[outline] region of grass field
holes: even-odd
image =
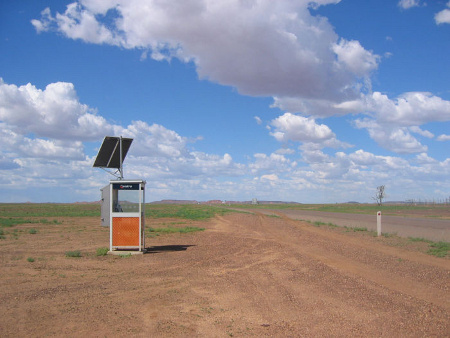
[[[278,209],[311,210],[316,211],[346,213],[363,214],[373,214],[380,210],[387,215],[405,215],[409,213],[421,213],[425,217],[438,217],[444,212],[450,210],[450,206],[442,204],[428,205],[393,205],[389,204],[381,206],[374,204],[260,204],[256,205],[244,204],[234,204],[230,207],[237,208]],[[100,204],[80,204],[46,203],[0,203],[0,217],[57,217],[61,216],[68,217],[100,217]],[[217,214],[222,215],[231,211],[226,208],[219,206],[188,204],[146,204],[145,211],[147,217],[164,218],[178,218],[196,220],[209,219]]]
[[[179,227],[187,222],[172,222],[167,225],[164,219],[177,219],[181,221],[201,221],[210,219],[218,215],[234,212],[238,209],[286,209],[365,214],[372,214],[379,210],[388,215],[407,216],[413,214],[420,217],[449,218],[445,216],[449,211],[449,207],[445,205],[428,205],[424,206],[402,205],[385,205],[381,207],[374,204],[262,204],[258,205],[240,204],[228,206],[219,206],[188,204],[146,204],[145,212],[147,219],[161,219],[160,227],[147,227],[147,236],[152,237],[156,235],[176,232],[181,233],[205,230],[201,228]],[[27,224],[61,224],[62,217],[100,217],[100,204],[65,204],[51,203],[43,204],[23,203],[0,204],[0,239],[5,239],[7,235],[18,237],[19,233],[14,229],[16,225]],[[430,254],[441,256],[447,256],[450,245],[446,242],[436,242],[426,241],[430,248]],[[34,234],[38,231],[34,228],[29,230],[29,234]],[[324,224],[313,224],[319,226]]]
[[[70,204],[48,203],[44,204],[24,203],[0,203],[0,219],[15,218],[21,218],[21,220],[11,220],[8,222],[16,222],[29,223],[26,218],[31,217],[100,217],[100,204]],[[218,214],[223,215],[233,211],[214,206],[189,204],[191,205],[165,204],[146,204],[145,209],[146,217],[161,218],[176,218],[192,220],[206,220]]]

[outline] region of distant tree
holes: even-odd
[[[373,198],[377,203],[380,206],[382,206],[383,200],[386,196],[385,195],[385,187],[383,184],[382,186],[378,186],[377,189],[375,196]]]

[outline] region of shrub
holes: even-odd
[[[81,257],[81,252],[78,250],[74,250],[76,251],[67,251],[65,254],[66,257]]]
[[[27,260],[29,262],[33,262],[36,260],[34,258],[30,257],[28,257]]]
[[[107,255],[107,254],[109,250],[109,248],[105,247],[100,247],[102,248],[97,248],[96,252],[96,256],[103,256]]]
[[[37,234],[38,230],[34,229],[36,228],[33,228],[29,229],[28,233],[29,231],[29,234]]]

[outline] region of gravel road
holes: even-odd
[[[382,215],[382,232],[396,234],[402,237],[418,237],[436,241],[450,241],[450,220],[444,220],[428,218],[402,217]],[[292,219],[299,220],[304,220],[314,222],[318,221],[328,223],[332,223],[339,226],[358,227],[364,227],[370,230],[377,230],[377,215],[367,215],[343,213],[324,212],[316,211],[274,209],[272,212],[271,210],[255,209],[254,211],[267,214],[273,214],[273,211],[283,214]]]

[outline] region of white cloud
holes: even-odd
[[[400,126],[419,126],[426,123],[436,121],[450,121],[450,102],[426,92],[409,92],[403,94],[394,100],[389,99],[388,96],[379,92],[374,93],[365,97],[367,110],[374,113],[379,122],[394,124]]]
[[[310,1],[282,1],[196,0],[176,2],[121,0],[106,2],[102,0],[92,0],[70,3],[64,13],[51,16],[49,9],[43,12],[40,19],[31,21],[37,31],[56,30],[73,39],[81,39],[90,43],[118,45],[123,47],[150,50],[143,53],[158,61],[178,58],[184,62],[193,61],[196,65],[199,76],[218,83],[235,87],[243,94],[256,95],[341,100],[354,97],[358,90],[354,84],[361,77],[367,77],[378,64],[378,56],[364,49],[358,41],[340,40],[325,17],[310,15]],[[314,1],[315,6],[339,3],[331,1]],[[107,14],[109,25],[103,23]]]
[[[416,155],[416,157],[417,163],[422,164],[433,164],[439,162],[434,159],[430,157],[425,153],[423,153]]]
[[[296,163],[288,159],[282,154],[273,153],[268,156],[266,154],[258,153],[254,155],[254,163],[249,163],[248,168],[252,174],[258,174],[263,172],[270,173],[278,173],[289,172],[292,167],[296,165]]]
[[[125,165],[128,177],[148,177],[154,179],[186,179],[191,180],[195,177],[207,178],[224,176],[231,177],[245,173],[245,166],[234,162],[230,154],[219,155],[194,152],[188,149],[188,144],[200,140],[200,137],[193,139],[181,136],[174,131],[157,124],[150,125],[142,121],[134,121],[126,127],[111,124],[102,117],[94,113],[93,109],[79,102],[73,84],[60,82],[49,84],[43,91],[30,84],[19,86],[6,84],[0,78],[0,142],[2,146],[0,153],[0,170],[10,172],[8,176],[25,179],[30,188],[41,185],[54,186],[61,184],[60,179],[65,179],[66,174],[73,178],[73,184],[89,176],[95,175],[92,166],[94,159],[86,156],[83,141],[101,141],[105,135],[120,135],[134,139]]]
[[[436,138],[438,139],[436,140],[441,141],[450,141],[450,135],[442,134]]]
[[[450,24],[450,9],[444,9],[436,14],[435,16],[435,20],[437,24],[441,24],[445,23]]]
[[[76,92],[72,83],[59,82],[50,84],[44,90],[38,89],[30,83],[19,87],[7,84],[0,77],[0,120],[9,125],[11,129],[21,134],[33,133],[37,136],[69,140],[95,140],[109,133],[113,133],[114,126],[107,123],[103,117],[96,115],[94,111],[86,105],[80,103],[77,97]]]
[[[271,125],[275,129],[270,133],[278,142],[287,142],[291,141],[298,142],[302,142],[304,146],[316,148],[330,147],[335,148],[344,147],[344,148],[352,146],[336,139],[336,136],[326,124],[317,124],[313,118],[308,118],[290,113],[286,113],[271,121]]]
[[[179,135],[175,132],[157,124],[149,125],[145,122],[141,121],[133,121],[131,125],[121,131],[122,136],[133,138],[135,140],[129,153],[138,156],[175,157],[188,156],[188,151],[186,148],[186,144],[188,143],[188,139]]]
[[[284,111],[288,111],[292,113],[298,113],[309,116],[316,117],[328,117],[336,115],[345,115],[351,113],[359,113],[365,111],[366,107],[363,96],[361,94],[359,97],[355,97],[351,100],[346,100],[338,102],[324,99],[306,99],[295,97],[282,97],[274,96],[274,103],[270,106],[273,108],[278,108]]]
[[[260,125],[262,124],[262,121],[260,117],[256,116],[254,116],[254,118],[257,124]]]
[[[369,75],[371,72],[377,68],[379,60],[379,56],[375,55],[371,52],[366,50],[361,46],[359,42],[354,40],[350,41],[346,41],[345,39],[341,39],[338,43],[333,44],[332,49],[336,54],[338,59],[337,63],[338,67],[343,67],[347,69],[352,73],[357,75],[361,77]]]
[[[400,0],[397,5],[403,9],[409,9],[411,8],[420,6],[420,0]]]
[[[283,142],[293,141],[306,142],[322,142],[330,139],[334,139],[335,135],[328,126],[322,124],[318,125],[313,118],[307,118],[289,113],[285,113],[285,114],[272,121],[271,126],[275,127],[275,131],[271,133],[278,141]]]
[[[46,7],[42,12],[41,10],[41,20],[39,20],[35,19],[31,20],[32,25],[34,26],[38,34],[39,33],[51,30],[50,29],[50,27],[53,21],[51,14],[50,8]]]
[[[435,20],[436,24],[441,24],[445,23],[450,24],[450,9],[444,9],[436,14],[435,16]],[[450,7],[450,0],[447,4],[447,7]]]
[[[269,174],[271,175],[263,175],[261,176],[261,180],[276,181],[278,180],[278,176],[273,174]]]
[[[410,162],[398,157],[380,156],[361,150],[348,154],[342,152],[326,153],[321,148],[344,146],[327,125],[317,123],[315,119],[287,113],[273,120],[271,127],[282,142],[300,142],[299,151],[300,155],[290,148],[280,149],[271,154],[257,153],[245,164],[235,162],[231,154],[210,154],[189,150],[189,145],[201,139],[183,136],[161,125],[136,120],[127,126],[112,125],[100,116],[93,113],[93,109],[79,102],[72,84],[58,83],[48,85],[45,90],[39,90],[30,84],[23,86],[8,85],[2,82],[0,86],[0,144],[0,185],[4,191],[8,191],[2,201],[55,201],[98,200],[100,185],[107,180],[103,171],[92,168],[94,158],[85,154],[84,141],[89,140],[100,142],[105,134],[97,131],[104,127],[118,134],[135,138],[125,163],[125,173],[127,177],[139,177],[147,180],[148,200],[168,198],[191,198],[202,199],[219,198],[240,200],[253,198],[313,202],[356,200],[365,200],[361,191],[367,191],[379,184],[386,184],[393,190],[402,185],[411,187],[415,197],[423,191],[436,187],[444,191],[448,186],[445,179],[450,173],[450,159],[439,162],[419,150],[424,148],[414,143],[409,131],[428,137],[429,132],[416,126],[387,130],[385,136],[394,140],[398,151],[409,152],[413,149],[420,153]],[[360,121],[361,126],[370,130],[378,128],[377,121],[368,119]],[[59,109],[66,122],[67,135],[62,134],[59,129],[63,125],[62,118],[54,113]],[[82,130],[91,131],[88,138],[79,135]],[[35,196],[29,196],[35,190]]]
[[[355,126],[360,129],[364,128],[368,130],[370,137],[378,143],[382,147],[391,151],[402,154],[426,152],[428,148],[420,143],[419,141],[410,134],[407,128],[398,127],[380,124],[374,120],[366,119],[362,120],[358,119],[354,121]]]
[[[386,95],[378,92],[375,92],[370,95],[366,95],[361,99],[360,103],[363,110],[371,118],[356,119],[353,124],[360,129],[364,128],[368,130],[370,137],[376,141],[379,145],[386,149],[399,153],[420,153],[426,151],[427,147],[421,144],[410,132],[432,139],[435,135],[429,131],[421,129],[419,126],[431,122],[439,121],[442,122],[450,121],[450,101],[444,100],[429,93],[419,92],[409,92],[404,94],[393,100]]]
[[[434,134],[427,130],[424,130],[417,126],[412,126],[408,128],[410,131],[418,134],[424,137],[431,138],[435,137],[434,136]]]

